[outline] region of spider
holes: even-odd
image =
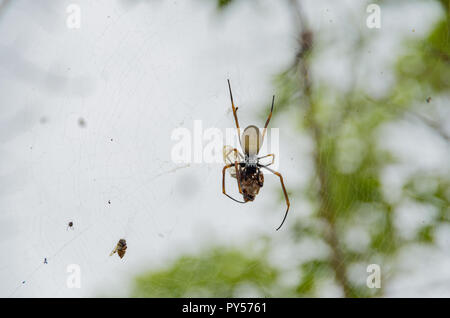
[[[244,154],[243,156],[237,149],[230,146],[224,146],[223,153],[225,164],[222,171],[222,189],[224,194],[231,199],[240,203],[246,203],[254,200],[264,182],[264,177],[261,170],[265,169],[279,177],[287,205],[287,209],[280,225],[276,230],[281,228],[285,221],[289,210],[290,204],[287,192],[285,188],[282,175],[268,167],[274,163],[275,154],[269,154],[258,158],[259,149],[263,142],[266,131],[273,112],[274,102],[275,96],[273,96],[271,109],[263,130],[261,135],[259,128],[253,125],[246,127],[241,136],[240,128],[236,112],[238,108],[234,106],[233,96],[229,79],[228,84],[233,114],[239,138],[239,142]],[[244,201],[238,200],[227,194],[225,188],[225,173],[228,168],[232,177],[236,178],[239,191],[243,196]],[[272,161],[265,165],[260,164],[258,160],[272,156]]]
[[[67,229],[66,229],[67,231],[70,227],[73,231],[74,227],[73,229],[73,223],[71,220],[67,225]]]

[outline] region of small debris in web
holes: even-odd
[[[431,97],[428,97],[426,100],[427,103],[430,103],[432,99]]]
[[[111,202],[112,201],[108,200],[108,204],[111,204]]]
[[[125,254],[127,247],[126,240],[124,239],[120,239],[113,251],[110,254],[110,256],[117,252],[120,258],[124,258],[123,257]]]
[[[44,258],[44,264],[48,264],[47,259],[48,258]]]
[[[80,127],[85,127],[86,125],[86,121],[84,120],[85,119],[80,117],[78,120],[78,123]]]
[[[25,284],[26,282],[27,281],[22,281],[22,284]]]
[[[74,230],[73,226],[73,222],[71,220],[68,224],[67,231],[70,227],[73,231]]]

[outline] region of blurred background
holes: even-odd
[[[0,250],[0,297],[445,297],[450,297],[450,90],[449,0],[420,1],[190,0],[45,1],[0,0]],[[264,186],[255,201],[242,206],[223,196],[221,186],[222,165],[202,163],[176,164],[171,159],[173,129],[184,127],[192,131],[195,120],[201,120],[203,129],[211,127],[223,130],[234,126],[226,80],[230,78],[242,128],[251,124],[263,126],[273,93],[277,97],[270,127],[279,128],[278,171],[282,172],[292,205],[283,229],[276,231],[286,209],[278,177],[266,174]],[[377,263],[381,270],[381,288],[367,287],[368,265]],[[368,7],[373,2],[380,7],[380,28],[368,28]],[[81,288],[68,288],[69,264],[79,265]],[[128,247],[124,259],[108,256],[120,238],[126,238]],[[79,8],[80,28],[70,28],[74,12],[72,4]],[[228,180],[228,190],[236,194],[235,184]]]

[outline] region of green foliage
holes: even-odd
[[[412,86],[418,88],[413,96],[420,99],[425,100],[427,92],[432,91],[437,93],[447,91],[450,86],[450,54],[449,33],[450,27],[448,17],[438,22],[433,30],[425,40],[410,44],[409,51],[398,63],[398,75],[401,80],[401,89],[404,90],[413,83],[420,84]]]
[[[307,262],[303,263],[300,268],[301,269],[302,277],[300,283],[296,289],[296,293],[301,296],[308,296],[313,295],[315,291],[319,280],[323,279],[332,275],[332,269],[327,261],[317,260]]]
[[[379,211],[380,217],[379,221],[373,225],[371,232],[371,240],[370,249],[368,249],[367,254],[371,255],[373,253],[380,253],[386,255],[394,253],[399,247],[400,243],[396,235],[395,229],[393,224],[392,207],[386,203],[385,206]]]
[[[422,243],[434,243],[434,234],[436,226],[443,223],[450,223],[450,176],[432,175],[417,174],[411,177],[405,185],[404,187],[404,191],[407,196],[417,202],[423,204],[427,204],[432,206],[437,209],[438,214],[435,220],[430,224],[424,225],[417,234],[416,240]]]
[[[236,297],[240,287],[249,287],[256,295],[265,297],[273,296],[271,289],[274,285],[278,276],[278,271],[269,265],[264,254],[260,254],[252,256],[238,250],[219,247],[196,256],[183,256],[178,259],[168,268],[157,271],[152,271],[136,278],[133,296],[138,297]]]
[[[279,109],[289,112],[300,108],[299,117],[302,129],[321,131],[318,141],[316,170],[326,176],[325,196],[318,195],[317,175],[314,175],[309,187],[302,196],[316,202],[316,213],[312,216],[319,221],[324,221],[336,229],[340,245],[342,266],[347,268],[353,263],[361,263],[370,264],[373,256],[386,259],[391,257],[404,246],[411,243],[433,243],[435,228],[439,223],[448,222],[450,217],[449,200],[450,190],[448,186],[450,176],[424,176],[416,173],[410,181],[406,181],[403,197],[408,196],[420,203],[426,203],[438,209],[440,215],[435,221],[420,228],[413,239],[408,241],[399,238],[393,221],[396,203],[387,202],[382,194],[381,175],[382,169],[395,160],[391,155],[381,150],[377,134],[380,125],[402,117],[418,101],[423,103],[428,95],[448,92],[450,86],[449,43],[449,31],[448,14],[443,21],[438,22],[426,38],[413,42],[409,41],[407,53],[400,58],[397,64],[397,85],[393,86],[387,97],[375,99],[357,91],[352,94],[342,94],[329,87],[318,87],[313,90],[308,104],[298,92],[304,84],[298,71],[291,69],[282,73],[276,78],[277,92],[281,93],[279,97]],[[315,261],[302,264],[299,269],[303,274],[296,291],[299,296],[310,296],[315,294],[316,286],[325,276],[329,277],[333,271],[331,259],[323,261]],[[356,225],[364,224],[371,240],[363,251],[355,251],[350,249],[342,242],[346,232]],[[325,236],[327,231],[310,220],[299,220],[293,228],[296,239]],[[347,296],[354,297],[364,297],[374,295],[364,286],[350,284]],[[361,222],[361,205],[371,207],[367,222]],[[320,213],[322,205],[333,214],[325,218]],[[436,186],[424,189],[423,184],[431,184]],[[307,116],[308,111],[307,106],[313,109],[311,116]]]
[[[217,0],[217,6],[219,10],[222,10],[228,7],[233,1],[234,0]]]
[[[433,233],[434,235],[434,226],[430,225],[429,225],[422,227],[418,234],[418,239],[420,242],[427,243],[433,243],[434,238]]]

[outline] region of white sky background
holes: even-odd
[[[1,13],[0,20],[0,248],[5,252],[0,259],[0,297],[68,297],[110,295],[127,296],[127,287],[133,276],[152,266],[162,266],[182,253],[198,251],[218,243],[238,245],[259,234],[278,235],[281,245],[287,234],[273,231],[284,214],[284,205],[278,204],[278,178],[266,176],[265,186],[254,203],[239,206],[221,194],[221,164],[194,164],[190,167],[174,171],[177,166],[171,160],[171,131],[177,127],[193,128],[193,120],[203,119],[203,128],[214,127],[222,129],[233,126],[226,81],[231,79],[241,125],[262,124],[257,116],[268,104],[273,93],[272,78],[290,62],[296,48],[292,17],[287,6],[271,1],[258,1],[256,5],[238,2],[222,15],[215,13],[215,1],[14,1]],[[318,63],[315,80],[325,80],[345,88],[345,70],[352,64],[343,57],[345,44],[335,39],[346,39],[354,26],[348,20],[352,15],[357,27],[364,27],[366,15],[364,2],[350,7],[350,1],[308,1],[306,6],[312,25],[335,47]],[[368,67],[387,67],[396,57],[392,53],[402,38],[414,28],[414,37],[425,34],[439,12],[435,5],[413,3],[400,9],[382,11],[382,28],[375,36],[383,46],[373,50],[367,60]],[[302,159],[309,150],[308,140],[299,139],[288,116],[282,116],[271,122],[271,126],[280,128],[279,170],[285,177],[286,185],[298,187],[306,182],[310,168],[309,163]],[[414,143],[404,142],[403,153],[418,152],[417,140],[434,150],[427,153],[431,167],[447,167],[448,149],[427,132],[404,125],[396,130],[400,140],[408,140],[411,129],[424,138],[414,138]],[[71,30],[66,27],[66,6],[75,2],[81,6],[81,30]],[[82,289],[67,289],[67,264],[80,264],[82,273]],[[127,238],[128,250],[124,259],[108,256],[118,239]],[[392,80],[386,70],[384,77],[368,82],[368,90],[381,93]],[[306,203],[293,201],[290,218],[308,208]],[[401,295],[404,289],[401,279],[392,290],[392,295]],[[430,269],[413,266],[426,281]],[[292,255],[284,253],[276,263],[288,262]],[[75,231],[65,230],[68,221],[74,221]],[[441,257],[435,266],[448,263],[450,259]],[[298,143],[304,144],[305,153],[297,153]],[[79,117],[85,119],[86,127],[78,126]],[[449,288],[439,291],[439,295],[450,292]],[[235,189],[229,181],[228,189]],[[45,256],[49,264],[42,264]]]

